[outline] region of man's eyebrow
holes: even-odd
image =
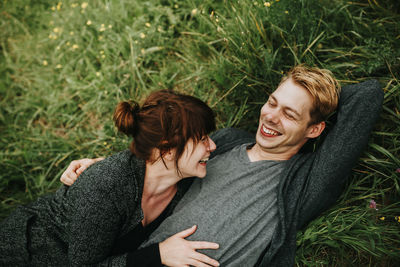
[[[294,113],[297,117],[301,118],[301,115],[294,109],[290,107],[284,106],[283,108],[286,110],[288,110]],[[278,101],[271,93],[270,98],[277,103],[278,103]]]

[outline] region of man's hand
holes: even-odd
[[[100,157],[102,158],[88,159],[88,158],[77,160],[72,161],[62,175],[60,179],[62,183],[68,186],[71,186],[76,180],[81,173],[87,168],[95,162],[103,160],[104,158]]]
[[[170,237],[163,242],[159,243],[159,247],[161,259],[162,264],[169,266],[194,266],[198,267],[213,266],[219,266],[219,263],[215,260],[207,256],[196,251],[198,249],[218,249],[219,245],[216,243],[201,241],[190,241],[183,239],[193,234],[196,230],[198,226],[194,226]]]

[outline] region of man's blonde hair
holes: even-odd
[[[291,78],[293,82],[305,88],[311,95],[313,99],[313,107],[310,112],[311,121],[310,121],[309,125],[323,121],[335,110],[338,104],[338,101],[341,88],[337,80],[333,76],[333,75],[329,70],[309,67],[302,64],[294,67],[283,77],[280,83],[281,84],[285,81]]]

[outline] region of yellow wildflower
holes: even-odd
[[[76,3],[72,3],[71,6],[73,8],[77,7],[79,5]]]
[[[108,28],[111,29],[112,27],[112,25],[108,25]]]
[[[58,2],[57,7],[56,7],[58,11],[61,9],[62,3],[63,2]]]
[[[63,30],[61,28],[57,27],[53,29],[53,32],[58,33],[59,33]]]
[[[163,30],[161,26],[158,26],[157,30],[158,32],[162,32]]]
[[[107,145],[107,142],[104,142],[103,145]]]
[[[101,49],[100,54],[103,55],[104,53],[103,49],[102,51]]]
[[[70,46],[70,42],[69,41],[65,44],[68,46]]]
[[[103,36],[101,34],[98,39],[100,42],[103,38]]]
[[[81,5],[82,10],[83,9],[87,8],[88,4],[87,2],[83,2]]]
[[[380,217],[379,219],[382,221],[386,220],[385,219],[385,217]]]
[[[288,14],[289,14],[289,10],[288,12],[287,10],[283,13]]]
[[[266,7],[270,7],[271,5],[271,3],[269,2],[264,2],[264,6]]]
[[[179,7],[178,3],[177,5],[176,3],[174,6],[175,9],[178,9]]]
[[[57,45],[56,50],[60,50],[61,48],[62,47],[58,46]]]
[[[99,30],[101,32],[105,31],[106,29],[104,24],[101,24],[101,26]]]
[[[152,25],[150,23],[146,22],[145,25],[146,27],[150,27]]]
[[[144,39],[146,36],[144,33],[140,33],[140,38]]]
[[[76,44],[75,43],[72,47],[73,50],[78,49],[80,47]]]
[[[217,18],[214,20],[217,22],[219,22],[219,19]]]
[[[43,60],[42,64],[45,66],[49,65],[47,64],[49,63],[45,60]]]
[[[52,11],[55,11],[56,9],[55,5],[54,7],[53,5],[51,8]]]
[[[101,58],[104,59],[105,57],[105,55],[102,55]]]
[[[191,15],[194,16],[197,14],[198,10],[196,7],[195,10],[194,8],[191,12]]]
[[[96,72],[96,76],[99,77],[100,76],[100,72]]]
[[[145,49],[142,48],[141,51],[142,54],[145,54]]]
[[[86,24],[89,25],[93,24],[92,23],[91,20],[88,20]]]
[[[56,69],[58,69],[62,68],[62,65],[61,64],[57,64],[56,67]]]
[[[71,32],[69,33],[71,36],[75,34],[74,33],[73,31],[69,31]]]

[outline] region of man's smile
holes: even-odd
[[[282,135],[281,133],[273,129],[269,128],[268,128],[263,124],[260,130],[261,134],[268,137],[273,137]]]

